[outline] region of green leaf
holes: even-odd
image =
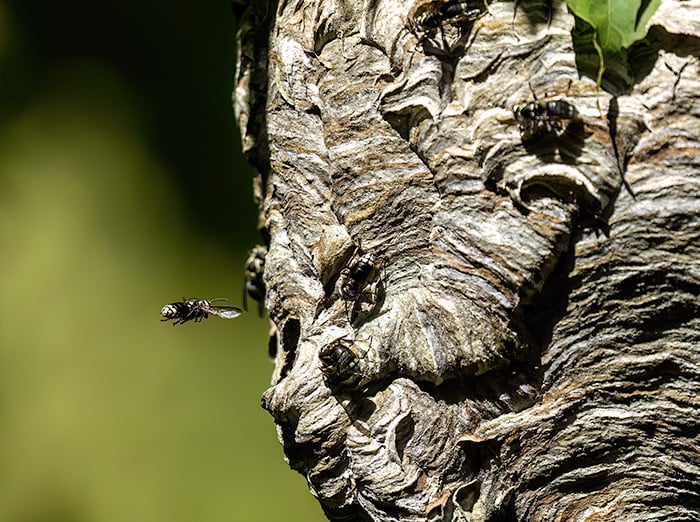
[[[660,4],[661,0],[566,0],[568,8],[577,17],[586,22],[594,29],[593,43],[599,58],[599,65],[597,77],[597,83],[600,87],[606,64],[606,58],[614,57],[618,58],[624,56],[624,50],[646,36],[646,25]]]
[[[618,54],[633,44],[646,36],[646,24],[659,5],[661,0],[567,0],[568,7],[575,15],[590,24],[596,32],[596,42],[600,47],[604,55]]]

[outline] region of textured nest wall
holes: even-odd
[[[236,108],[245,151],[256,168],[261,227],[269,243],[262,276],[253,289],[265,301],[273,326],[271,345],[277,367],[262,403],[273,415],[291,467],[303,473],[331,520],[689,520],[698,515],[698,399],[700,303],[699,98],[700,5],[665,2],[652,20],[649,41],[631,76],[597,90],[595,82],[579,76],[571,33],[574,22],[564,5],[501,2],[471,7],[467,17],[444,20],[456,4],[383,0],[367,3],[295,0],[248,11],[241,23]]]

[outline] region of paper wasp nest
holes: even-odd
[[[472,433],[486,420],[514,414],[536,403],[543,343],[551,332],[554,316],[532,312],[548,308],[540,293],[556,272],[569,269],[573,234],[582,228],[603,229],[610,204],[622,185],[621,160],[629,155],[643,126],[639,102],[632,97],[615,100],[615,145],[610,135],[610,95],[577,73],[571,35],[573,20],[561,3],[548,10],[546,3],[412,1],[407,3],[386,0],[370,3],[292,0],[249,15],[242,27],[236,106],[245,148],[260,174],[262,220],[271,240],[264,262],[266,305],[275,328],[276,371],[262,403],[275,417],[290,465],[303,473],[332,520],[476,520],[504,514],[513,506],[507,479],[497,485],[486,452],[471,450],[481,439]],[[254,27],[271,28],[270,48],[263,45]]]

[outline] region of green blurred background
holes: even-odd
[[[252,174],[242,157],[230,99],[235,66],[235,23],[229,2],[105,1],[60,2],[17,0],[0,3],[1,100],[0,173],[0,520],[13,522],[236,521],[325,521],[303,478],[285,465],[271,417],[258,406],[273,369],[267,354],[267,321],[257,317],[255,303],[244,317],[230,321],[216,318],[175,327],[158,321],[161,305],[184,297],[226,297],[241,307],[244,254],[258,239],[251,185]]]

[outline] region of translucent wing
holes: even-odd
[[[230,306],[210,306],[205,310],[209,313],[223,318],[235,318],[241,315],[242,311],[238,308]]]

